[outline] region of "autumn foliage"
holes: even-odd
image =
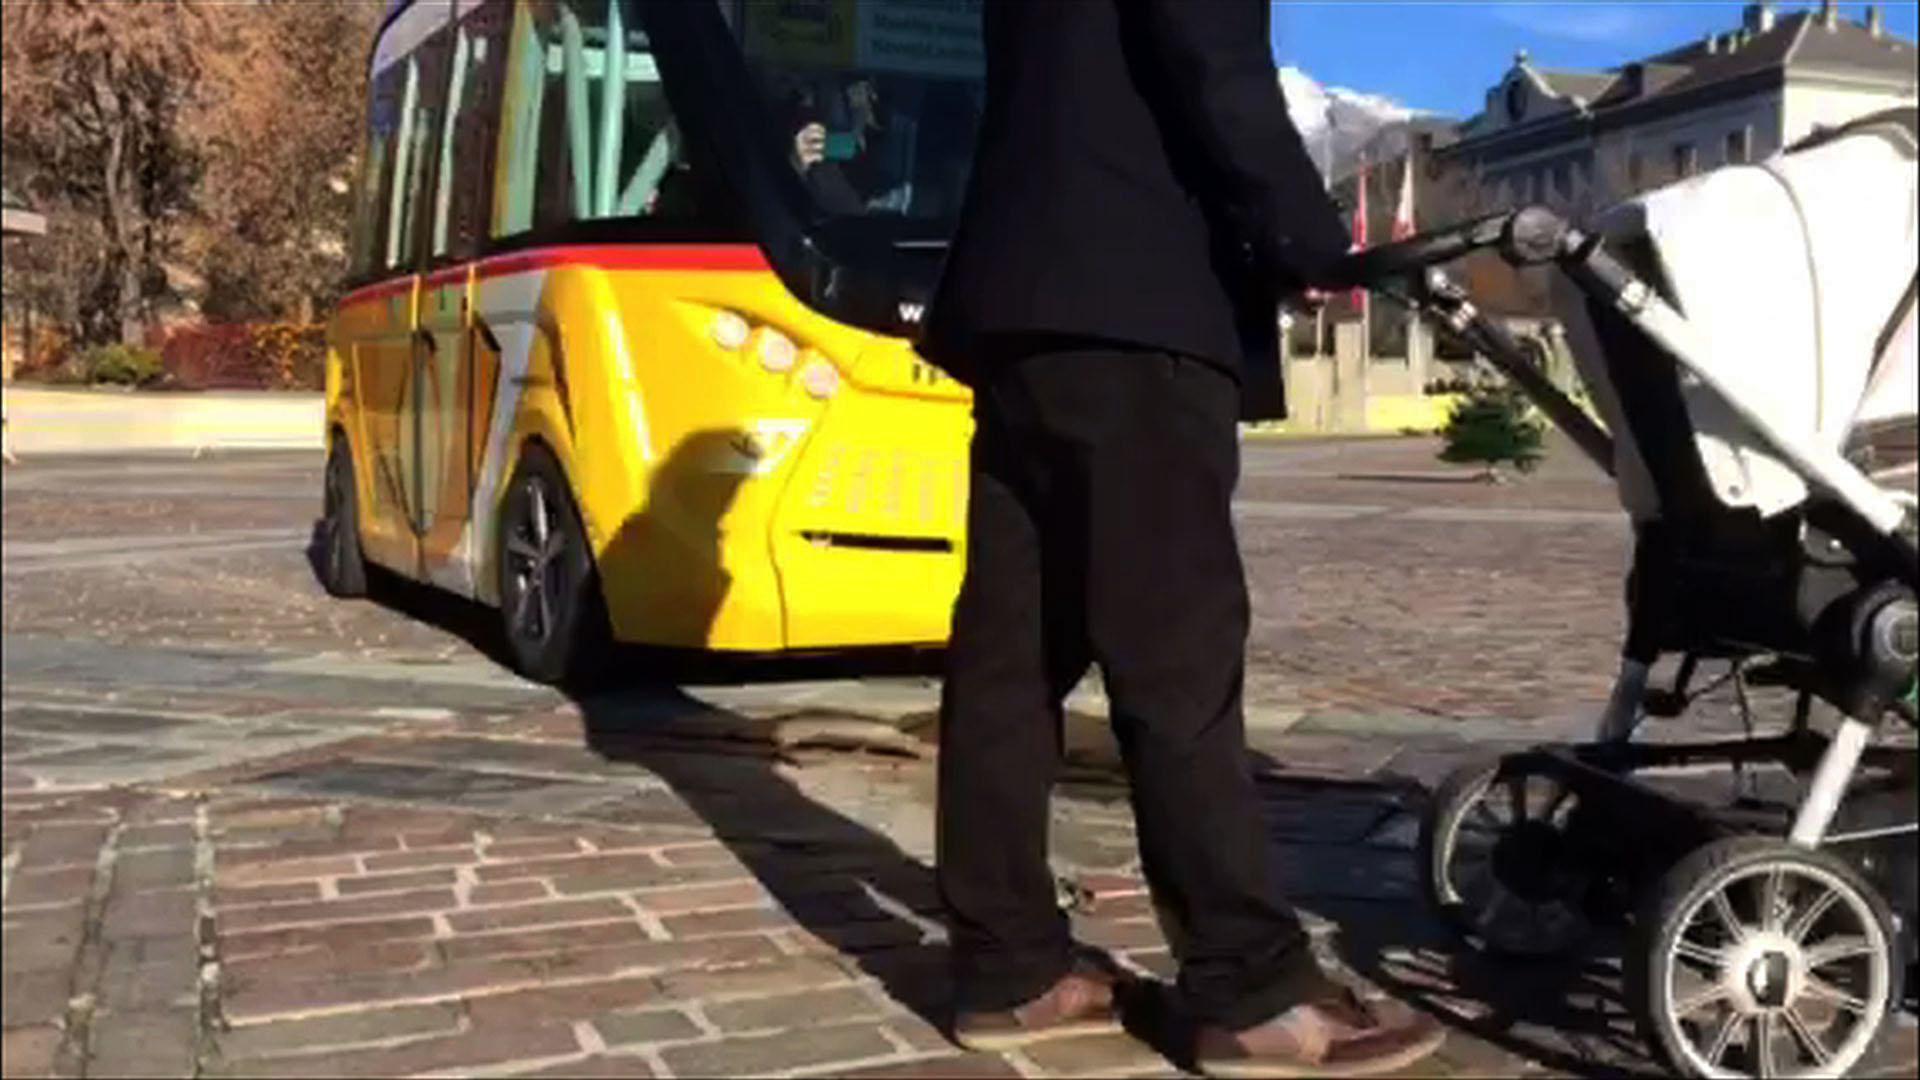
[[[35,340],[60,340],[77,349],[102,343],[158,344],[171,372],[181,380],[223,383],[243,368],[261,373],[256,384],[303,383],[312,323],[333,302],[340,282],[363,97],[362,76],[380,6],[363,0],[7,0],[0,14],[0,125],[8,193],[48,215],[49,235],[7,245],[6,299],[8,324],[32,323]],[[249,348],[258,354],[244,364],[235,356]],[[245,326],[192,328],[204,322]]]

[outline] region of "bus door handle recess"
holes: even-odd
[[[496,356],[500,355],[502,351],[502,346],[492,330],[487,320],[479,314],[474,314],[472,321],[472,325],[478,332],[484,345]]]

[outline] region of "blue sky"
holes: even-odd
[[[1413,107],[1465,117],[1481,108],[1485,90],[1508,68],[1517,49],[1526,48],[1537,63],[1552,68],[1599,69],[1618,65],[1739,24],[1743,6],[1738,0],[1674,0],[1634,2],[1511,0],[1272,0],[1275,55],[1279,63],[1296,65],[1322,83],[1385,95]],[[1881,3],[1889,32],[1914,41],[1920,1]],[[1846,16],[1863,21],[1865,3],[1842,3]],[[1776,5],[1781,12],[1817,5],[1784,3]]]

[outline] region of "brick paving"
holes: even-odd
[[[315,592],[296,552],[244,548],[204,558],[151,540],[193,524],[206,544],[252,543],[235,530],[291,530],[311,509],[312,464],[258,456],[203,467],[176,461],[73,469],[71,493],[6,476],[5,538],[49,545],[7,555],[0,813],[4,1076],[676,1076],[741,1074],[903,1076],[1181,1075],[1178,1063],[1131,1034],[1067,1039],[1004,1055],[962,1054],[939,1033],[946,997],[944,942],[930,876],[932,775],[917,685],[885,683],[864,698],[891,726],[834,717],[808,687],[643,689],[577,702],[502,676],[474,651],[459,610],[332,603]],[[1564,460],[1528,482],[1502,488],[1433,480],[1429,447],[1376,441],[1250,450],[1242,519],[1258,617],[1249,678],[1282,720],[1258,739],[1266,817],[1285,886],[1308,914],[1323,961],[1364,987],[1429,1008],[1452,1028],[1447,1048],[1415,1075],[1607,1074],[1651,1070],[1621,1007],[1617,962],[1606,955],[1560,967],[1501,966],[1464,951],[1422,910],[1410,850],[1427,783],[1450,763],[1513,742],[1576,730],[1611,669],[1623,532],[1607,524],[1605,490]],[[1054,857],[1076,933],[1141,975],[1165,980],[1175,967],[1139,873],[1127,803],[1099,725],[1079,720],[1068,733],[1072,767],[1055,803]],[[1909,1075],[1916,1052],[1912,1016],[1902,1014],[1874,1069]]]

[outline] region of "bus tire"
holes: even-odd
[[[351,453],[344,436],[336,435],[327,460],[324,481],[322,518],[319,522],[316,567],[322,585],[329,594],[342,598],[361,598],[369,593],[369,574],[358,532],[357,489]]]
[[[587,679],[611,635],[590,543],[563,472],[547,448],[534,443],[522,453],[502,508],[497,545],[502,626],[508,650],[519,673],[545,684],[560,684]]]

